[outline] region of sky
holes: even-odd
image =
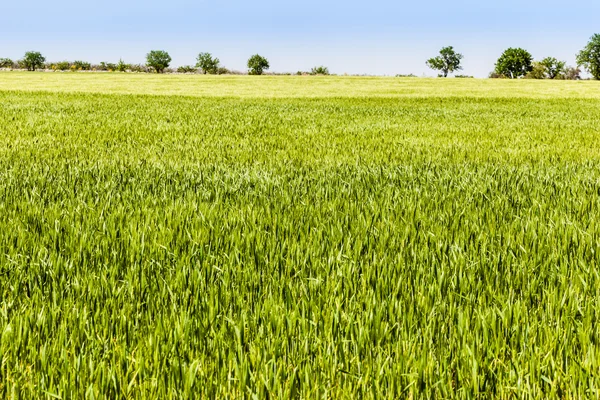
[[[41,51],[48,61],[81,60],[97,63],[101,61],[115,62],[121,59],[128,63],[143,63],[149,50],[167,50],[173,58],[172,66],[195,64],[198,52],[209,52],[220,59],[222,65],[233,70],[246,70],[246,60],[253,54],[261,54],[270,61],[272,72],[306,71],[323,64],[333,73],[381,75],[412,74],[431,77],[437,74],[424,64],[427,59],[436,55],[442,46],[451,46],[464,55],[462,74],[486,78],[503,50],[509,47],[524,47],[538,60],[551,55],[574,66],[576,54],[594,33],[600,33],[600,0],[582,0],[571,3],[560,0],[504,0],[500,2],[468,0],[445,1],[435,0],[420,1],[388,0],[355,1],[329,0],[277,1],[208,0],[42,0],[6,1],[0,7],[0,57],[19,59],[28,50]]]

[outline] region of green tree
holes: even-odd
[[[207,52],[203,52],[198,55],[196,67],[201,69],[204,74],[217,74],[219,67],[220,61],[217,57],[213,58],[211,54]]]
[[[547,57],[538,63],[545,68],[547,77],[550,79],[555,79],[560,76],[565,72],[566,62],[560,61],[553,57]]]
[[[548,72],[546,67],[540,62],[533,62],[531,71],[526,74],[525,77],[527,79],[544,79],[548,78]]]
[[[313,67],[311,70],[311,75],[330,75],[328,68],[323,66],[319,66],[317,67]]]
[[[503,75],[513,79],[522,77],[534,69],[532,64],[533,58],[531,54],[522,48],[509,48],[501,55],[496,64],[496,74]]]
[[[270,67],[268,60],[257,54],[250,57],[248,61],[247,65],[249,69],[249,75],[262,75],[264,71],[269,69]]]
[[[448,74],[462,69],[460,63],[463,58],[462,54],[455,52],[452,46],[441,48],[439,56],[432,58],[426,61],[427,66],[428,66],[432,69],[440,71],[445,78]]]
[[[13,64],[13,62],[11,59],[7,58],[0,58],[0,68],[12,68]]]
[[[158,73],[162,73],[165,69],[169,67],[171,60],[172,60],[170,56],[166,51],[160,50],[153,50],[148,53],[146,57],[146,62],[147,66],[151,67]]]
[[[25,53],[24,57],[21,61],[21,64],[29,71],[34,71],[38,68],[43,67],[46,60],[44,56],[39,52],[29,51]]]
[[[581,50],[577,56],[577,61],[578,65],[586,68],[591,74],[594,78],[600,80],[600,34],[594,34],[584,49]]]

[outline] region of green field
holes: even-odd
[[[0,72],[0,398],[261,398],[530,398],[597,398],[600,393],[600,82],[328,77],[222,77],[115,74]]]

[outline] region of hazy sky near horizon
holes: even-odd
[[[378,0],[367,2],[332,0],[307,0],[292,2],[265,0],[258,2],[231,0],[224,2],[200,0],[96,0],[91,2],[78,0],[30,0],[9,2],[0,7],[0,57],[20,58],[27,49],[41,51],[49,61],[84,59],[93,62],[123,60],[130,63],[143,63],[147,52],[153,49],[165,49],[171,54],[174,66],[194,64],[196,55],[202,51],[210,52],[221,60],[222,65],[235,70],[245,70],[245,62],[250,55],[258,53],[269,59],[272,71],[287,72],[307,70],[316,65],[325,65],[334,73],[393,75],[397,73],[436,76],[435,72],[426,67],[425,60],[438,52],[441,47],[451,45],[465,56],[463,73],[483,77],[493,70],[495,61],[506,47],[524,47],[537,59],[552,55],[575,65],[575,56],[593,33],[600,33],[600,0],[585,0],[569,4],[561,0],[505,0],[497,5],[489,1],[461,0],[451,2],[431,0],[425,2]]]

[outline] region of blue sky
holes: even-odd
[[[537,58],[553,56],[575,65],[575,56],[593,33],[600,33],[600,0],[586,0],[570,3],[560,0],[504,0],[500,2],[465,0],[451,2],[432,0],[422,2],[377,0],[363,2],[334,0],[306,0],[290,2],[267,0],[257,2],[234,0],[221,1],[217,0],[92,0],[30,0],[9,2],[0,8],[0,57],[19,58],[27,50],[40,50],[49,61],[82,59],[93,62],[122,60],[133,63],[142,63],[148,50],[165,49],[173,56],[173,65],[194,64],[197,53],[207,51],[220,58],[223,65],[231,69],[244,70],[247,58],[256,52],[270,59],[272,71],[289,72],[308,70],[315,65],[326,65],[334,73],[393,75],[398,73],[435,76],[426,66],[424,61],[437,53],[442,46],[451,45],[465,56],[463,73],[483,77],[493,70],[495,61],[506,47],[524,47]]]

